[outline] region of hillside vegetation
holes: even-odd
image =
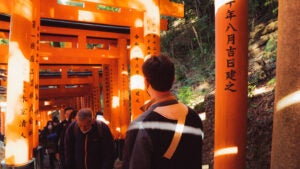
[[[169,30],[162,32],[161,43],[161,51],[171,56],[175,62],[176,68],[176,82],[174,87],[174,91],[183,102],[193,107],[202,102],[205,95],[214,91],[215,67],[215,57],[214,52],[215,48],[214,15],[214,0],[184,0],[185,10],[185,14],[184,18],[177,19],[173,18],[169,18]],[[252,95],[255,88],[271,80],[272,81],[272,74],[274,74],[276,58],[277,28],[277,18],[278,0],[261,0],[257,2],[256,0],[249,0],[249,61],[249,95]],[[273,78],[273,83],[275,82]]]
[[[215,69],[214,20],[214,7],[213,0],[189,0],[184,1],[185,7],[185,17],[181,19],[176,19],[170,18],[169,30],[162,33],[161,47],[161,51],[171,56],[175,62],[176,68],[176,82],[173,89],[175,93],[181,101],[192,107],[199,113],[206,112],[206,120],[203,121],[205,137],[203,147],[203,164],[207,164],[210,169],[213,169],[214,141],[214,111]],[[270,160],[272,136],[273,116],[275,78],[277,43],[277,18],[278,0],[263,0],[257,1],[253,0],[249,0],[249,27],[248,64],[248,102],[247,125],[246,162],[246,169],[270,169]]]

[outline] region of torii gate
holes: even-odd
[[[6,137],[5,158],[5,165],[10,167],[27,165],[32,162],[33,155],[32,150],[37,147],[37,129],[36,122],[39,111],[38,106],[38,101],[39,97],[38,90],[39,82],[38,78],[39,66],[46,54],[42,51],[43,47],[40,43],[40,34],[41,30],[40,23],[40,18],[51,18],[55,19],[118,25],[130,27],[130,58],[128,63],[126,58],[127,55],[126,50],[127,40],[122,38],[118,40],[118,44],[123,47],[117,60],[104,66],[104,81],[108,79],[110,86],[105,86],[107,91],[107,102],[111,108],[110,117],[112,128],[120,126],[120,137],[124,137],[129,121],[129,95],[127,87],[129,85],[128,78],[128,74],[130,76],[131,108],[131,117],[134,118],[142,112],[138,109],[147,99],[144,90],[141,68],[145,55],[160,53],[160,27],[167,23],[160,19],[160,15],[166,15],[178,17],[183,17],[183,5],[165,0],[130,0],[115,2],[107,0],[50,1],[42,5],[40,0],[16,0],[12,1],[5,1],[0,3],[0,12],[11,15],[9,28],[10,34],[8,52],[3,52],[0,59],[1,63],[7,63],[8,74],[7,75],[7,110],[5,118]],[[109,6],[122,9],[116,13],[104,11],[99,12],[100,6]],[[65,54],[65,61],[72,63],[77,61],[71,55]],[[69,50],[69,52],[79,55],[79,60],[82,61],[84,56],[76,50]],[[57,58],[49,56],[43,62],[54,63]],[[88,59],[92,62],[98,60],[94,56]],[[127,68],[127,64],[131,65],[130,75]],[[77,37],[84,41],[85,35]],[[115,107],[110,104],[115,103]]]

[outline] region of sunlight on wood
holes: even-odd
[[[17,5],[14,8],[16,9],[12,11],[15,11],[16,13],[17,14],[24,17],[25,18],[29,20],[31,20],[32,16],[32,12],[30,11],[32,11],[31,7],[32,9],[32,4],[30,3],[33,3],[29,0],[18,0],[18,2],[14,3]]]
[[[15,140],[13,140],[7,141],[5,154],[6,164],[23,164],[27,162],[28,162],[28,155],[27,157],[28,151],[28,139],[26,139],[22,137],[16,136]]]
[[[134,26],[138,28],[143,27],[143,23],[142,19],[136,19],[135,22]]]
[[[143,59],[144,60],[143,50],[138,46],[136,46],[131,49],[130,60],[135,59]]]
[[[235,154],[238,154],[238,147],[229,147],[225,148],[219,149],[215,151],[214,157],[223,156]]]
[[[280,100],[279,100],[277,104],[276,109],[277,112],[281,110],[290,106],[295,105],[300,103],[300,91],[297,91],[293,93],[287,96],[286,96]]]
[[[131,75],[130,82],[130,88],[131,90],[135,90],[138,89],[143,90],[145,89],[144,78],[143,76],[139,75],[133,75],[132,77]]]
[[[18,111],[23,104],[19,96],[22,96],[23,92],[24,86],[23,87],[24,81],[29,83],[29,62],[25,57],[19,47],[18,43],[16,42],[10,42],[9,48],[11,57],[9,57],[8,64],[9,68],[8,69],[8,78],[7,82],[8,84],[7,91],[8,95],[7,96],[7,111],[6,122],[11,124],[15,117],[15,112],[19,112]]]
[[[215,14],[218,12],[219,8],[220,8],[227,3],[233,0],[215,0]]]
[[[116,108],[120,106],[120,104],[119,104],[120,102],[120,98],[117,96],[113,96],[112,99],[112,108]]]
[[[95,20],[93,12],[79,10],[78,19],[80,21],[84,21],[95,22]]]

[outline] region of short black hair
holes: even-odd
[[[153,89],[163,92],[171,89],[174,81],[175,75],[175,69],[174,64],[167,55],[153,55],[143,63],[142,68],[143,73],[146,79],[151,85]]]
[[[69,107],[71,106],[67,107],[64,109],[64,113],[69,110],[74,110],[73,107]]]
[[[98,111],[96,114],[96,117],[98,115],[102,115],[103,117],[103,112],[102,111]]]
[[[73,110],[70,114],[68,120],[69,121],[71,121],[73,118],[74,120],[77,114],[77,110]]]

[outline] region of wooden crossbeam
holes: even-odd
[[[118,50],[116,49],[105,50],[103,49],[88,50],[88,49],[82,50],[84,49],[68,48],[57,48],[45,47],[41,45],[40,58],[40,64],[110,64],[115,60],[113,59],[117,59],[118,54]],[[9,46],[4,45],[0,45],[0,63],[5,64],[7,63],[8,47]]]
[[[60,107],[65,107],[65,106],[74,104],[74,98],[57,98],[55,99],[47,99],[41,100],[40,99],[39,106],[40,111],[51,110],[58,109]],[[45,100],[48,104],[49,102],[49,105],[45,105]]]
[[[149,1],[143,0],[119,0],[78,0],[76,1],[85,2],[86,4],[93,3],[97,3],[109,6],[113,6],[122,8],[128,8],[137,10],[141,10],[143,11],[147,10],[147,6]],[[161,15],[177,17],[183,17],[184,15],[184,6],[185,5],[173,2],[172,2],[169,0],[159,0],[159,7]]]
[[[68,98],[73,97],[71,98],[84,96],[88,94],[89,94],[88,91],[92,91],[92,89],[90,85],[84,85],[86,86],[75,88],[62,88],[44,89],[40,89],[39,92],[40,98],[41,100],[51,98]]]
[[[106,50],[102,49],[90,50],[86,49],[68,48],[53,48],[49,47],[41,46],[40,59],[40,64],[110,64],[112,61],[112,59],[117,59],[118,50],[116,48],[114,49]]]
[[[114,12],[102,10],[98,10],[96,5],[98,4],[94,3],[86,3],[83,8],[77,7],[58,4],[56,0],[51,0],[53,1],[47,1],[47,5],[42,5],[41,8],[41,13],[40,14],[41,18],[51,18],[63,20],[78,21],[96,23],[112,25],[123,26],[129,26],[133,25],[136,18],[141,18],[143,17],[143,13],[138,11],[127,8],[123,8],[118,12]]]
[[[86,36],[95,37],[118,39],[119,38],[129,39],[130,37],[130,35],[129,34],[125,34],[110,32],[95,31],[78,29],[63,28],[59,27],[41,26],[40,32],[43,33],[55,34],[66,35],[74,35],[85,34]]]
[[[41,9],[40,18],[49,18],[62,20],[79,21],[95,23],[111,25],[122,26],[132,26],[137,18],[143,19],[143,13],[146,9],[145,4],[138,1],[136,2],[128,2],[128,5],[126,1],[106,2],[95,3],[93,2],[85,1],[85,7],[83,8],[71,6],[57,4],[57,1],[51,0],[53,1],[48,0],[46,5],[41,5]],[[184,17],[184,5],[173,2],[166,0],[162,0],[160,3],[160,7],[161,15],[177,17]],[[112,6],[121,7],[121,10],[118,12],[114,12],[102,10],[97,10],[97,4],[111,5]],[[10,1],[5,1],[0,3],[0,13],[10,14]],[[162,24],[161,30],[167,30],[165,25],[166,19],[161,19]]]
[[[40,78],[39,80],[39,84],[40,86],[47,85],[67,85],[84,84],[90,84],[94,81],[93,80],[91,76],[89,77],[85,77],[63,78]]]
[[[58,85],[62,86],[67,85],[89,84],[93,84],[93,79],[92,74],[88,76],[69,76],[67,75],[67,71],[71,70],[73,72],[87,72],[87,71],[91,72],[95,69],[97,70],[101,70],[102,65],[92,65],[88,66],[80,65],[74,65],[70,66],[62,65],[54,65],[56,66],[50,65],[52,66],[46,65],[40,65],[40,70],[52,72],[60,72],[60,76],[46,76],[44,77],[40,75],[43,73],[40,73],[39,85],[41,86],[50,85]]]

